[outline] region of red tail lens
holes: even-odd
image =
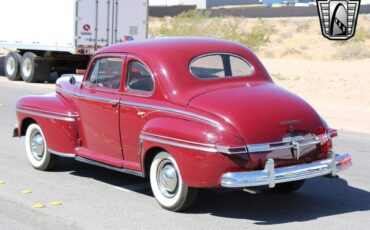
[[[315,132],[316,135],[318,136],[326,133],[326,128],[322,126],[320,126]]]

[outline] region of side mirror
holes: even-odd
[[[76,81],[75,77],[73,76],[71,76],[69,80],[69,81],[71,85],[75,85]]]

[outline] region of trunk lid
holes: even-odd
[[[247,145],[252,145],[279,142],[294,137],[312,138],[317,129],[322,125],[321,119],[314,109],[303,100],[295,95],[272,83],[260,83],[247,83],[245,87],[227,88],[205,92],[194,97],[189,103],[190,107],[209,112],[222,118],[233,126],[238,130],[240,135],[245,141]],[[252,161],[262,167],[267,158],[274,158],[276,165],[287,165],[297,163],[297,161],[302,161],[313,160],[319,157],[319,152],[317,147],[314,145],[305,147],[298,157],[294,156],[294,152],[289,149],[273,151],[258,151],[250,154]]]

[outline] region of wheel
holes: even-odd
[[[34,53],[28,52],[26,52],[23,56],[22,58],[20,70],[22,78],[24,81],[30,83],[30,82],[34,82],[36,81],[35,72],[35,58],[37,57]]]
[[[20,80],[21,76],[20,74],[19,67],[21,60],[22,57],[21,56],[19,53],[12,51],[8,53],[5,59],[4,66],[5,74],[9,80],[13,81],[18,80]]]
[[[301,188],[305,181],[306,180],[298,180],[300,181],[295,181],[278,184],[273,188],[271,189],[273,192],[280,193],[291,193],[296,191]]]
[[[29,161],[34,168],[44,171],[51,170],[54,166],[58,158],[56,155],[53,155],[48,152],[47,144],[44,135],[40,126],[34,123],[34,124],[29,125],[26,132],[25,143],[27,156]]]
[[[170,154],[166,152],[159,152],[155,157],[152,162],[150,169],[150,182],[153,193],[158,203],[164,208],[171,211],[181,211],[186,209],[190,207],[195,200],[197,193],[197,189],[188,187],[183,181],[178,167],[176,162]]]

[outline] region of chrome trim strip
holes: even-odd
[[[139,103],[134,102],[120,101],[120,104],[127,105],[125,106],[140,107],[150,109],[159,110],[174,113],[183,115],[193,117],[206,122],[210,123],[215,126],[221,130],[223,129],[222,125],[218,122],[214,120],[207,117],[190,112],[185,111],[177,109],[170,108],[162,106],[151,105],[147,104]]]
[[[60,152],[50,149],[48,149],[48,153],[49,152],[55,155],[68,158],[74,158],[75,156],[75,154],[73,153],[66,153]]]
[[[59,116],[72,117],[79,117],[77,116],[79,115],[70,113],[64,114],[66,113],[61,113],[50,111],[38,109],[22,106],[17,106],[17,108],[25,110],[31,110],[37,112],[49,113],[55,115]]]
[[[141,134],[146,135],[148,135],[159,138],[167,139],[175,141],[188,143],[191,144],[200,145],[208,147],[215,147],[215,145],[214,144],[210,144],[197,142],[189,141],[181,139],[169,137],[167,136],[159,135],[145,132],[141,132]]]
[[[168,145],[184,148],[189,149],[197,150],[199,151],[212,152],[216,153],[217,151],[218,150],[214,147],[206,145],[202,143],[198,143],[185,141],[178,139],[170,138],[162,136],[156,137],[151,137],[150,135],[142,134],[140,135],[140,139]],[[201,146],[196,146],[196,145],[200,145]]]
[[[315,145],[328,140],[330,137],[326,134],[318,136],[316,136],[310,138],[295,140],[284,140],[280,142],[275,142],[256,144],[251,144],[246,146],[249,152],[251,153],[266,152],[285,149],[289,149],[299,147],[303,147],[311,145]]]
[[[230,155],[239,154],[246,154],[247,152],[245,146],[241,147],[235,147],[223,146],[212,144],[203,143],[184,140],[161,135],[153,134],[145,132],[141,132],[140,138],[138,139],[143,140],[145,140],[144,135],[151,136],[146,138],[150,138],[151,141],[158,142],[163,144],[167,144],[175,146],[180,147],[198,150],[210,152],[217,152]],[[243,147],[246,151],[229,151],[233,149],[238,149]],[[153,141],[155,140],[159,140],[162,139],[164,140],[160,142],[158,141]],[[177,143],[177,142],[181,142],[181,143]],[[195,145],[193,146],[190,145]]]
[[[274,168],[274,159],[268,159],[263,170],[240,172],[230,172],[224,173],[221,177],[221,186],[232,188],[239,188],[257,186],[267,185],[271,188],[275,187],[275,184],[306,179],[330,174],[334,176],[338,172],[349,168],[352,164],[351,158],[349,154],[345,154],[341,155],[333,153],[331,158],[315,162],[279,168]]]
[[[131,170],[132,169],[121,168],[106,164],[92,160],[83,157],[77,156],[76,155],[75,160],[85,163],[105,168],[112,170],[113,170],[125,173],[131,174],[137,176],[144,177],[144,176],[143,172],[139,171]]]
[[[105,102],[113,104],[119,103],[123,105],[135,107],[140,107],[150,109],[159,110],[174,113],[192,117],[206,122],[211,124],[221,130],[223,129],[223,126],[218,122],[214,120],[204,116],[189,112],[177,109],[168,108],[163,106],[158,106],[140,103],[132,102],[121,101],[112,99],[105,99],[103,98],[84,95],[78,94],[58,88],[55,90],[60,93],[61,92],[62,92],[69,95],[82,98],[94,100],[102,102]]]
[[[60,88],[56,88],[56,92],[62,92],[71,96],[77,97],[85,99],[90,99],[95,101],[109,103],[114,104],[118,104],[119,102],[119,100],[113,99],[104,98],[100,97],[85,95],[68,91]]]
[[[17,107],[16,111],[22,113],[33,115],[46,118],[52,119],[65,121],[70,122],[74,122],[76,118],[70,117],[68,115],[64,117],[60,116],[44,114],[39,112],[35,112],[21,109],[19,109]]]

